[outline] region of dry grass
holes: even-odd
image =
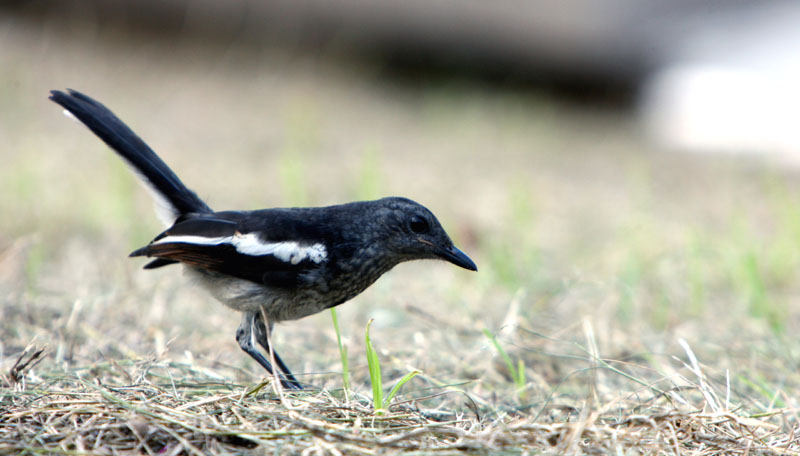
[[[15,454],[564,454],[797,454],[798,443],[800,295],[800,185],[795,172],[730,157],[701,159],[652,151],[637,138],[635,124],[623,113],[566,106],[536,91],[492,89],[457,80],[386,81],[380,67],[339,65],[336,61],[279,50],[154,43],[98,26],[66,28],[58,20],[34,27],[4,21],[0,84],[0,301],[0,452]],[[431,207],[481,269],[476,275],[424,261],[400,266],[338,312],[349,354],[352,391],[343,392],[336,338],[327,313],[279,326],[274,346],[302,380],[317,387],[300,393],[279,393],[233,341],[238,317],[187,285],[176,268],[148,272],[124,256],[159,232],[147,199],[123,165],[90,134],[64,120],[46,99],[47,90],[67,86],[83,90],[109,104],[161,153],[187,183],[219,209],[331,203],[390,194],[409,196]],[[371,408],[363,332],[368,319],[375,318],[371,333],[389,386],[411,370],[423,371],[401,390],[387,414],[376,415]]]
[[[800,454],[800,437],[782,432],[789,411],[779,410],[753,418],[721,406],[720,399],[703,384],[667,391],[645,401],[619,400],[599,405],[587,401],[579,408],[550,403],[539,409],[535,415],[523,410],[484,414],[486,403],[474,403],[463,411],[429,410],[419,406],[431,397],[396,403],[389,412],[376,416],[368,399],[357,395],[344,399],[340,391],[272,392],[267,381],[252,388],[220,381],[220,377],[182,365],[149,361],[125,367],[115,362],[96,364],[81,372],[8,381],[2,397],[4,411],[0,424],[0,445],[7,452],[62,454],[226,454],[268,447],[281,454],[416,454],[420,453],[453,454],[461,452],[492,454],[572,453],[589,454],[649,454],[658,453],[700,455],[721,454]],[[693,409],[688,399],[697,394],[705,396],[704,410]],[[22,356],[33,360],[39,351]]]

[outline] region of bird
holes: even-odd
[[[128,164],[153,196],[157,215],[166,228],[148,244],[132,252],[129,256],[152,258],[143,269],[154,269],[181,263],[186,273],[224,305],[243,314],[235,335],[239,346],[287,389],[300,390],[304,388],[271,346],[269,335],[277,322],[299,319],[339,305],[355,297],[399,263],[426,259],[443,260],[470,271],[477,271],[477,266],[463,251],[456,247],[434,214],[424,206],[408,198],[392,197],[320,207],[294,207],[245,210],[213,211],[194,191],[190,190],[152,149],[107,107],[82,92],[51,90],[49,99],[61,106],[66,114],[79,120],[112,149]],[[263,348],[270,360],[260,352],[256,344]],[[270,359],[274,360],[280,372],[275,371]]]

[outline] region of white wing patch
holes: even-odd
[[[325,246],[321,243],[317,243],[310,245],[302,245],[294,241],[270,242],[263,241],[254,233],[242,234],[237,232],[234,236],[208,237],[187,235],[179,236],[168,236],[153,243],[155,244],[174,243],[184,243],[200,245],[215,245],[228,244],[234,246],[237,252],[247,255],[256,256],[273,255],[283,261],[295,265],[307,259],[318,264],[326,259],[327,253]]]

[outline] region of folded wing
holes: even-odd
[[[296,287],[302,274],[319,267],[327,261],[328,252],[323,242],[288,240],[276,240],[275,233],[271,233],[271,238],[262,230],[245,231],[239,221],[216,217],[222,214],[217,213],[180,220],[169,229],[158,236],[147,246],[133,252],[130,256],[145,256],[157,258],[145,267],[151,268],[179,262],[199,268],[217,272],[268,286],[287,288]]]

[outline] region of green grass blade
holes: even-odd
[[[526,381],[525,368],[524,361],[520,358],[516,361],[518,361],[515,381],[516,381],[518,388],[524,388]]]
[[[417,375],[422,371],[416,370],[408,373],[400,379],[390,391],[388,395],[385,397],[382,408],[387,409],[395,395],[399,392],[400,388]]]
[[[380,363],[377,352],[372,344],[369,333],[370,326],[375,319],[370,319],[367,324],[365,334],[366,349],[368,365],[373,394],[373,405],[375,410],[378,411],[383,409],[383,395],[381,371]]]
[[[342,367],[342,375],[343,387],[345,391],[350,391],[350,377],[348,356],[347,349],[342,342],[336,309],[332,307],[330,310],[335,331],[339,350]]]
[[[518,380],[518,375],[517,370],[513,362],[510,357],[497,340],[495,335],[488,330],[489,329],[484,329],[483,331],[485,335],[492,343],[497,351],[501,356],[505,362],[510,373],[516,384]],[[524,376],[524,372],[522,375]]]

